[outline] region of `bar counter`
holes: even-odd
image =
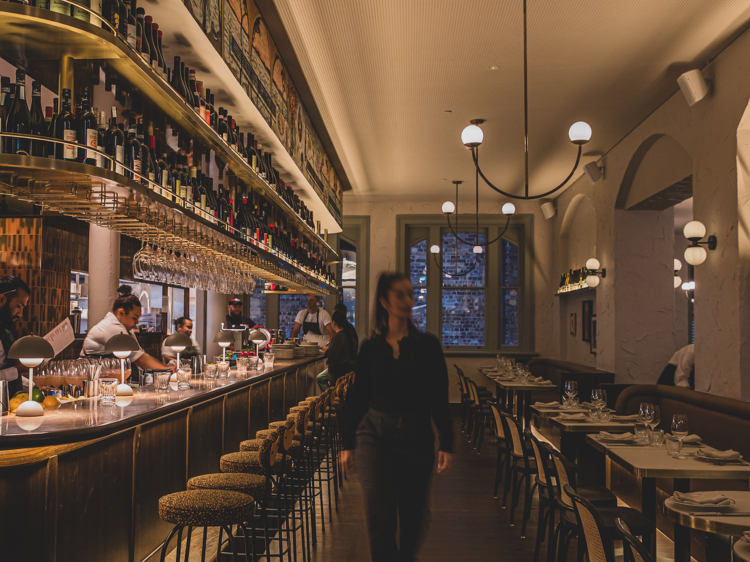
[[[171,527],[158,518],[158,499],[163,495],[186,489],[187,479],[197,475],[220,472],[219,463],[222,454],[238,451],[240,442],[255,436],[255,431],[267,428],[269,422],[284,419],[289,408],[308,396],[318,393],[314,378],[324,368],[322,356],[275,362],[274,368],[237,381],[233,372],[228,379],[193,383],[190,390],[177,390],[174,381],[168,391],[156,392],[151,386],[114,405],[104,405],[94,398],[64,404],[57,410],[46,410],[37,429],[33,417],[20,421],[13,415],[0,418],[0,490],[3,508],[0,512],[0,542],[5,560],[60,562],[98,560],[133,562],[159,559],[156,553]]]

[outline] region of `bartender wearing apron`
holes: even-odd
[[[197,341],[192,335],[193,327],[193,323],[190,318],[180,317],[175,322],[176,331],[190,337],[192,345],[184,349],[180,354],[180,359],[190,362],[192,358],[201,355],[201,351],[200,346]],[[176,364],[176,358],[177,354],[170,346],[162,345],[161,353],[163,361],[167,364]]]
[[[312,342],[317,342],[321,348],[326,347],[333,335],[331,327],[331,316],[324,310],[319,307],[317,297],[311,294],[307,300],[307,308],[302,310],[297,314],[291,336],[293,338],[297,337],[301,329],[304,333],[304,337],[303,341]]]

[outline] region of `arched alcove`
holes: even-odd
[[[750,105],[749,103],[738,126],[737,132],[738,216],[738,270],[740,279],[739,286],[739,312],[740,332],[739,336],[740,352],[740,390],[742,399],[750,401],[750,369],[741,367],[750,365],[750,303]],[[696,376],[696,388],[703,390],[710,387],[710,381],[700,381]]]
[[[676,350],[675,327],[676,299],[685,296],[674,288],[675,229],[674,206],[692,196],[692,160],[686,149],[672,137],[657,133],[645,140],[634,153],[623,177],[615,206],[615,235],[613,276],[606,281],[614,284],[615,304],[615,370],[619,383],[654,383]]]

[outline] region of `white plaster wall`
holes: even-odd
[[[591,354],[590,342],[584,342],[582,338],[583,322],[582,303],[587,300],[593,300],[593,310],[596,314],[596,293],[586,292],[579,294],[573,292],[560,298],[561,302],[560,326],[562,345],[560,359],[586,365],[596,368],[596,354]],[[575,337],[570,332],[570,314],[576,314],[576,321],[577,327]]]
[[[692,174],[692,161],[689,154],[676,140],[669,136],[663,136],[656,141],[646,154],[637,170],[624,208],[629,208],[659,192],[666,187],[682,180]]]
[[[674,332],[675,350],[679,349],[689,344],[688,315],[688,298],[685,292],[680,288],[674,289]],[[688,272],[687,264],[684,258],[684,252],[688,245],[687,239],[680,233],[675,233],[675,240],[674,244],[675,252],[674,258],[679,260],[683,264],[682,268],[678,273],[681,278],[683,283],[687,281]]]

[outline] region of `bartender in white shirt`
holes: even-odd
[[[108,340],[115,335],[122,333],[127,333],[137,339],[134,329],[138,324],[141,313],[141,305],[139,299],[133,294],[131,286],[123,285],[117,290],[120,296],[116,299],[110,312],[97,324],[89,330],[83,344],[82,355],[102,355]],[[165,366],[162,362],[146,353],[142,349],[130,355],[129,359],[139,367],[144,369],[161,370],[170,369],[175,372],[176,366]]]
[[[296,338],[301,329],[304,334],[304,341],[311,342],[317,342],[321,348],[327,346],[333,335],[331,324],[332,320],[328,312],[319,307],[317,297],[311,294],[307,300],[307,308],[302,310],[297,314],[291,336],[292,338]]]
[[[695,356],[694,343],[682,348],[675,352],[656,383],[662,385],[676,386],[694,389],[694,378]]]
[[[26,374],[29,370],[16,360],[7,358],[7,353],[14,341],[13,328],[14,323],[21,318],[24,309],[28,304],[30,296],[30,287],[21,279],[14,276],[0,277],[0,380],[7,381],[9,393],[11,397],[23,388],[21,375]]]

